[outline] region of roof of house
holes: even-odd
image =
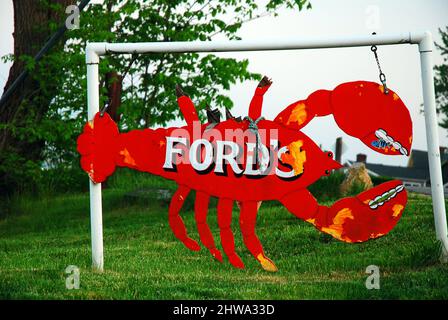
[[[385,176],[397,178],[402,179],[409,179],[414,180],[427,181],[430,179],[429,170],[428,155],[427,151],[417,150],[412,150],[408,163],[407,167],[384,165],[380,164],[366,163],[366,168],[370,171],[381,176]],[[444,181],[448,181],[448,153],[446,148],[441,148],[440,156],[443,168],[443,175]]]
[[[429,179],[429,168],[414,168],[395,166],[391,166],[379,164],[375,164],[367,163],[366,166],[367,169],[381,176],[385,176],[406,179],[420,180],[425,181]]]
[[[408,160],[408,167],[421,168],[429,168],[427,151],[417,150],[412,150],[410,156]]]
[[[429,168],[428,158],[428,154],[427,151],[417,150],[411,150],[411,155],[408,162],[408,167],[419,168]],[[440,153],[441,163],[443,164],[448,161],[448,149],[446,148],[440,148]]]

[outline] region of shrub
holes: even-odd
[[[330,175],[322,177],[308,188],[311,193],[320,201],[324,201],[333,200],[337,199],[341,197],[340,186],[343,181],[345,177],[344,173],[340,172],[335,172]]]
[[[382,183],[389,181],[394,180],[394,178],[385,176],[371,176],[372,183],[376,186]]]

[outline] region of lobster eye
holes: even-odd
[[[330,174],[330,170],[325,170],[325,174],[328,175]]]
[[[327,153],[328,157],[333,158],[333,153],[331,152],[329,152]]]

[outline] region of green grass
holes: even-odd
[[[264,203],[259,214],[257,231],[268,256],[275,261],[279,271],[273,274],[263,271],[244,246],[237,225],[237,207],[234,208],[234,229],[237,250],[247,267],[243,270],[236,270],[226,261],[220,265],[204,248],[199,252],[189,252],[172,234],[167,223],[167,204],[159,201],[134,201],[125,195],[130,190],[142,187],[154,186],[174,189],[174,183],[142,174],[123,178],[123,174],[110,181],[110,188],[103,192],[104,220],[105,272],[101,274],[91,271],[91,264],[88,193],[35,198],[26,197],[12,201],[12,213],[0,220],[0,298],[53,299],[431,299],[448,299],[448,267],[438,262],[438,247],[435,241],[431,203],[428,197],[412,196],[400,222],[390,234],[382,238],[362,244],[347,244],[332,240],[320,233],[312,226],[296,218],[276,202]],[[381,274],[381,290],[366,290],[366,267],[373,264],[379,266]],[[80,267],[80,290],[65,289],[65,269],[69,264]],[[191,199],[183,216],[192,238],[198,239],[193,217]],[[211,207],[209,217],[215,240],[219,243],[215,208]]]

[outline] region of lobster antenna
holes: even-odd
[[[219,123],[220,121],[220,113],[218,109],[211,110],[209,105],[207,103],[206,106],[206,110],[207,118],[209,123]]]
[[[229,109],[228,111],[227,107],[225,110],[226,114],[226,120],[233,119],[234,119],[234,117],[231,113]]]
[[[242,120],[240,116],[238,117],[233,116],[230,111],[231,110],[226,109],[226,120],[232,119],[236,121],[237,122],[241,122]]]
[[[176,92],[178,106],[179,106],[181,113],[189,126],[192,125],[195,121],[199,121],[195,106],[194,105],[189,96],[185,94],[182,88],[179,84],[176,84],[175,90]]]
[[[271,79],[266,76],[264,76],[261,80],[258,85],[258,87],[262,88],[263,87],[270,86],[272,83],[272,79]]]
[[[177,98],[184,96],[186,96],[186,95],[183,91],[182,87],[178,84],[176,84],[175,89]]]

